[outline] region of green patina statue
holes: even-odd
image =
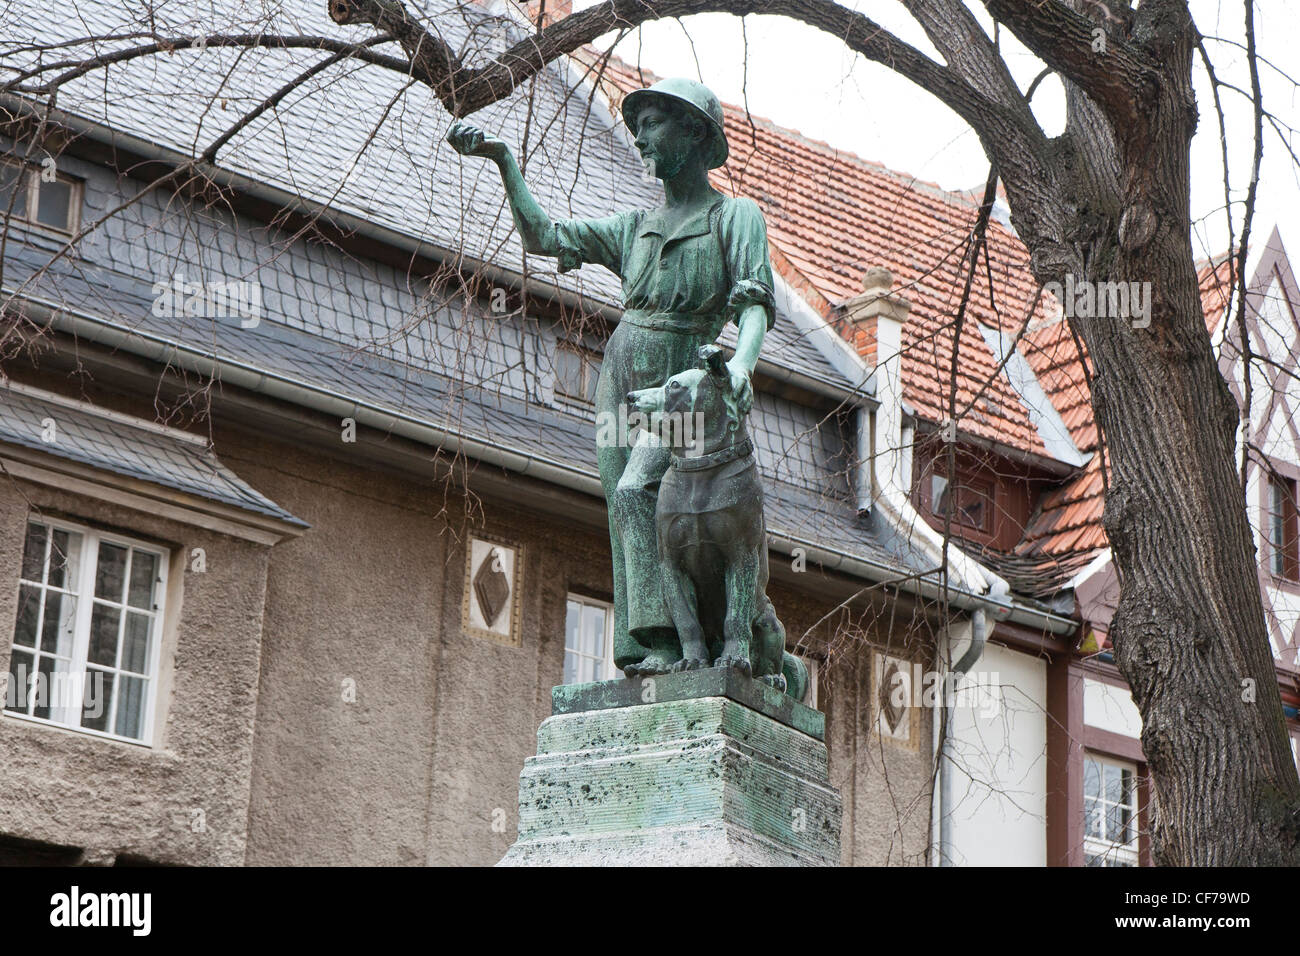
[[[446,139],[460,154],[492,158],[499,167],[516,226],[529,253],[557,257],[561,273],[594,262],[621,276],[624,312],[606,347],[596,391],[597,423],[614,420],[630,408],[658,421],[665,412],[685,413],[701,426],[689,445],[662,439],[656,429],[617,430],[618,440],[598,440],[597,462],[609,511],[615,606],[615,664],[630,676],[731,665],[803,699],[808,675],[801,661],[784,652],[784,631],[765,594],[768,573],[761,488],[743,421],[753,402],[751,377],[766,333],[774,322],[773,283],[763,217],[754,201],[724,197],[709,184],[708,171],[723,164],[729,153],[719,101],[704,85],[687,79],[667,79],[626,96],[621,110],[647,169],[664,184],[666,202],[658,209],[625,211],[601,219],[552,221],[532,196],[506,143],[469,124],[454,122]],[[737,349],[729,362],[710,348],[728,320],[738,324]]]

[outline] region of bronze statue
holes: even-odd
[[[667,79],[626,96],[621,110],[647,168],[663,182],[666,200],[658,209],[625,211],[600,219],[551,221],[530,192],[506,143],[469,124],[454,122],[446,139],[460,154],[492,158],[499,168],[516,226],[529,253],[557,257],[561,273],[588,263],[603,265],[621,277],[625,312],[607,344],[595,395],[598,420],[618,415],[631,393],[663,386],[673,374],[696,367],[700,347],[714,343],[727,320],[738,324],[737,351],[717,374],[725,374],[729,396],[741,421],[754,401],[750,381],[766,332],[774,322],[773,285],[763,214],[751,199],[725,197],[709,184],[708,171],[725,163],[728,151],[720,102],[704,85],[687,79]],[[649,430],[637,430],[634,444],[624,441],[598,442],[597,461],[610,518],[615,614],[615,663],[629,675],[662,673],[709,664],[696,645],[685,655],[664,591],[656,523],[660,483],[670,465],[673,451]],[[799,698],[807,677],[800,662],[789,656],[773,670],[769,654],[756,661],[733,640],[727,661],[760,677],[795,676]],[[781,629],[758,580],[746,606],[756,606],[769,632]],[[757,543],[766,571],[766,543]]]

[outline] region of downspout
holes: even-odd
[[[939,783],[937,805],[934,810],[938,820],[939,837],[936,849],[937,865],[943,867],[952,866],[953,831],[951,809],[954,805],[952,767],[954,760],[946,702],[947,674],[941,686],[946,690],[942,720],[937,712],[932,722],[933,734],[935,738],[935,752],[938,756]],[[956,679],[968,672],[979,660],[987,643],[988,631],[988,616],[985,608],[978,608],[971,617],[971,643],[960,659],[952,665],[954,688]],[[951,637],[945,633],[946,644],[951,645]]]

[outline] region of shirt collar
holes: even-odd
[[[710,230],[711,212],[725,197],[717,195],[709,204],[698,209],[678,225],[671,235],[667,236],[665,243],[679,239],[707,234]],[[637,233],[638,238],[650,235],[665,237],[662,209],[655,209],[645,216]]]

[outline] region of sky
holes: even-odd
[[[710,14],[650,23],[621,39],[617,54],[662,76],[687,76],[704,81],[725,102],[747,105],[752,114],[946,189],[982,189],[989,163],[970,127],[932,96],[896,74],[853,53],[835,37],[787,18]],[[1208,82],[1198,60],[1196,71],[1200,121],[1193,147],[1193,248],[1198,257],[1223,251],[1228,245],[1219,129]],[[1300,176],[1281,140],[1266,126],[1254,235],[1264,240],[1277,223],[1292,254],[1300,254]],[[1191,10],[1221,80],[1249,90],[1244,50],[1212,37],[1244,41],[1244,7],[1240,0],[1191,0]],[[1300,78],[1300,4],[1282,0],[1258,0],[1255,10],[1259,55],[1286,73]],[[1249,100],[1224,89],[1236,233],[1250,174],[1253,134]],[[901,5],[893,0],[840,0],[864,13],[938,60],[937,53]],[[1265,107],[1287,125],[1300,127],[1300,95],[1293,84],[1263,62],[1260,68]],[[1048,134],[1059,133],[1064,121],[1064,97],[1058,80],[1051,78],[1043,83],[1032,101],[1035,112]],[[1024,90],[1043,65],[1004,31],[1004,50],[1014,77]],[[597,0],[575,0],[575,10],[591,5]],[[614,38],[611,34],[595,44],[605,50]],[[1291,145],[1300,154],[1300,136]]]

